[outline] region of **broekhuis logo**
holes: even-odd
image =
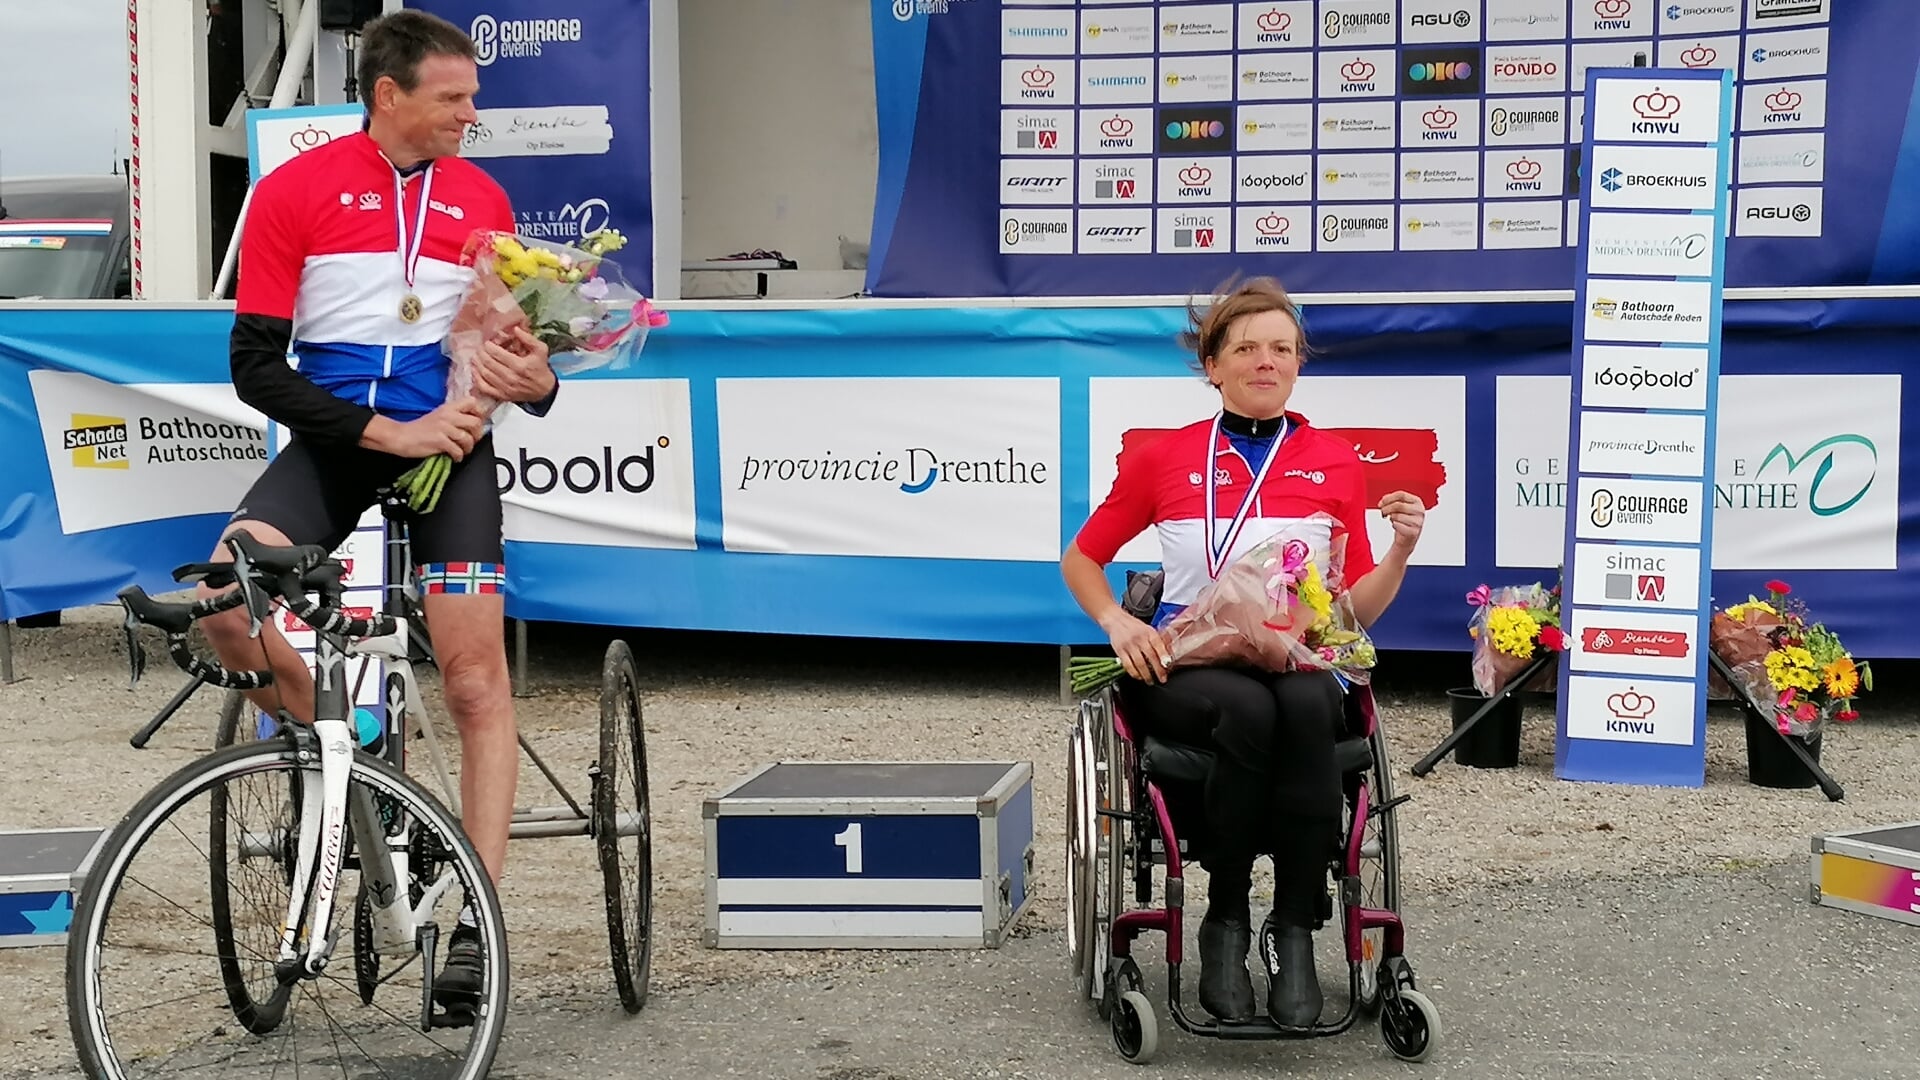
[[[771,483],[835,483],[891,485],[908,494],[921,494],[940,484],[1008,486],[1044,485],[1048,482],[1048,464],[1023,457],[1013,446],[988,459],[951,458],[931,448],[915,446],[891,453],[879,452],[857,458],[838,455],[828,450],[823,457],[771,457],[748,455],[743,461],[739,490]]]
[[[518,449],[517,462],[496,458],[496,476],[499,490],[503,495],[518,489],[534,495],[542,495],[559,490],[579,494],[627,492],[633,494],[643,493],[652,487],[656,478],[655,450],[670,447],[670,438],[663,434],[634,454],[604,444],[598,456],[578,455],[559,463],[542,455],[530,455],[525,447]]]

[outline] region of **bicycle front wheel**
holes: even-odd
[[[449,812],[414,781],[381,761],[356,753],[349,779],[348,800],[382,807],[373,826],[392,839],[373,854],[402,898],[438,897],[419,908],[416,933],[389,933],[381,944],[382,982],[397,985],[370,1006],[355,987],[351,939],[345,933],[364,874],[360,844],[347,845],[329,926],[314,926],[306,913],[291,933],[295,959],[284,961],[282,927],[301,845],[303,788],[319,786],[319,766],[300,763],[291,737],[281,736],[227,747],[187,765],[154,788],[118,823],[102,846],[70,926],[66,959],[69,1027],[81,1064],[92,1079],[228,1070],[237,1075],[397,1075],[472,1080],[488,1075],[502,1035],[508,990],[505,928],[497,897],[480,859]],[[479,983],[477,994],[451,1017],[431,1003],[447,989],[441,968],[463,909],[476,928],[480,960],[462,972]],[[309,941],[318,934],[330,945],[329,963],[316,974],[298,973]],[[226,827],[218,844],[205,843],[217,808],[244,805],[283,812],[219,816]],[[233,994],[235,971],[244,974],[247,994]],[[218,874],[199,864],[218,856],[226,864]],[[218,905],[226,909],[218,927],[209,916]],[[216,881],[227,895],[216,901],[209,890]]]

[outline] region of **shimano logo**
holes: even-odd
[[[522,19],[499,20],[495,16],[483,13],[473,18],[468,32],[474,46],[476,63],[481,66],[488,66],[500,59],[540,57],[542,44],[554,42],[582,42],[582,22],[579,18]]]

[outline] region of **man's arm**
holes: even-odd
[[[243,402],[296,433],[319,442],[368,445],[365,436],[376,419],[375,411],[331,394],[292,368],[286,359],[292,332],[292,319],[251,312],[237,312],[230,336],[230,373],[235,390]]]
[[[494,229],[510,233],[517,232],[517,225],[509,197],[495,180],[494,187],[497,198]],[[553,384],[543,397],[535,401],[516,402],[517,407],[524,412],[536,417],[546,417],[556,399],[559,389],[559,380],[556,371]]]
[[[243,223],[237,271],[235,318],[229,341],[231,379],[240,400],[299,435],[322,442],[366,445],[365,436],[380,429],[374,411],[333,395],[295,370],[288,361],[294,314],[309,243],[304,218],[314,211],[301,200],[297,176],[274,172],[256,184]]]

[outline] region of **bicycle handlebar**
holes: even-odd
[[[367,620],[347,614],[339,605],[344,592],[345,565],[329,558],[329,551],[316,545],[278,547],[263,545],[242,529],[224,541],[235,557],[232,564],[188,564],[173,571],[176,582],[203,582],[211,586],[238,583],[231,592],[187,603],[154,601],[139,585],[129,586],[117,595],[128,614],[124,626],[128,641],[132,682],[137,683],[145,667],[145,653],[138,640],[138,629],[143,623],[165,632],[169,653],[176,665],[200,683],[243,691],[272,685],[272,670],[234,671],[192,653],[187,637],[194,621],[243,606],[248,608],[253,637],[271,616],[274,600],[283,601],[290,612],[317,632],[351,638],[373,637],[394,633],[398,625],[393,616],[377,612]],[[309,599],[308,592],[319,592],[320,601]]]

